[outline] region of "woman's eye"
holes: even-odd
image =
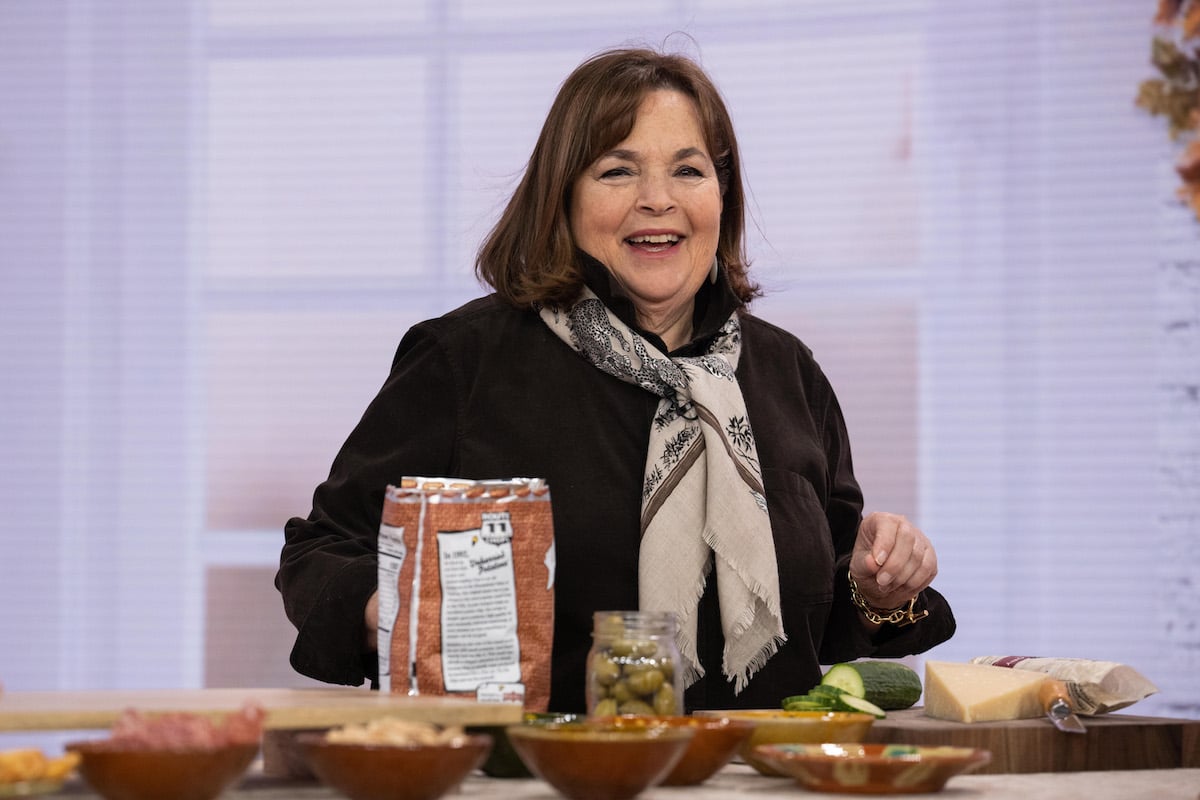
[[[699,169],[695,167],[686,165],[679,168],[677,172],[678,175],[686,177],[703,177],[704,173]]]
[[[630,175],[631,173],[630,169],[626,167],[615,167],[603,171],[600,176],[601,178],[622,177]]]

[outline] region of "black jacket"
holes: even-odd
[[[593,610],[637,609],[640,498],[650,426],[659,398],[595,369],[550,332],[534,311],[518,310],[489,295],[411,329],[401,341],[388,379],[335,459],[329,478],[316,489],[311,515],[288,521],[276,584],[298,633],[291,660],[297,671],[326,682],[357,685],[376,676],[375,653],[364,653],[363,608],[376,586],[376,542],[385,487],[406,475],[475,478],[540,477],[551,490],[557,555],[555,636],[553,648],[551,710],[580,712],[584,705],[584,661],[590,646]],[[866,656],[897,657],[923,651],[949,638],[956,628],[950,607],[938,593],[926,589],[919,603],[932,613],[918,624],[868,635],[850,601],[846,570],[861,514],[862,496],[853,475],[847,431],[834,392],[809,351],[793,334],[743,313],[741,357],[737,372],[756,440],[777,553],[784,624],[788,641],[738,696],[720,672],[722,639],[715,591],[706,592],[698,622],[699,651],[707,675],[686,692],[687,708],[777,707],[784,696],[803,693],[820,679],[820,665]],[[723,281],[700,291],[695,316],[696,339],[675,356],[703,349],[738,303]],[[612,290],[601,267],[591,264],[588,284],[632,327],[633,308]]]

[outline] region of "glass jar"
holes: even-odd
[[[675,686],[676,666],[681,662],[676,641],[676,622],[674,614],[666,612],[628,611],[600,611],[594,613],[593,644],[587,658],[586,702],[589,716],[609,716],[619,714],[652,715],[681,715],[683,711],[683,691]]]

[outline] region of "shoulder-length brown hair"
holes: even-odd
[[[734,293],[746,303],[760,292],[750,280],[744,242],[745,208],[739,156],[731,119],[719,92],[704,71],[687,56],[660,53],[649,49],[616,49],[596,54],[577,67],[562,84],[549,112],[523,176],[499,220],[480,246],[475,267],[477,276],[510,303],[522,307],[538,304],[561,307],[573,303],[584,284],[577,263],[577,248],[569,227],[569,210],[574,182],[600,155],[612,149],[632,132],[641,100],[652,90],[669,89],[684,93],[695,101],[708,150],[715,163],[723,201],[717,252]]]

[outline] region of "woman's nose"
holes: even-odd
[[[672,210],[675,205],[669,179],[665,176],[645,175],[639,183],[639,194],[638,203],[640,208],[650,213],[660,214]]]

